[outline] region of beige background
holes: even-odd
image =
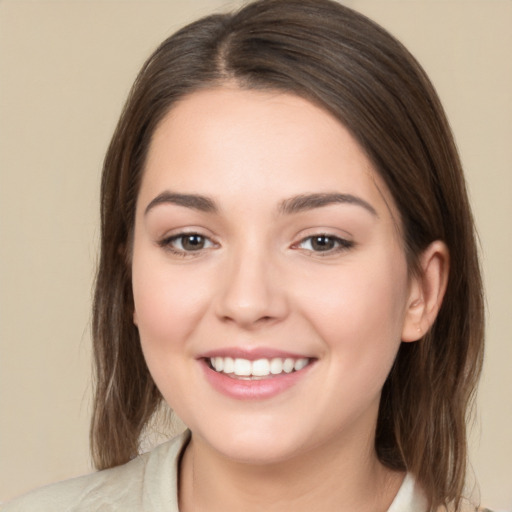
[[[0,259],[0,502],[39,485],[89,471],[88,420],[90,411],[89,310],[98,234],[98,185],[103,155],[131,82],[149,52],[174,29],[204,13],[242,2],[217,0],[119,1],[6,1],[0,1]],[[430,74],[446,107],[463,158],[480,235],[488,301],[488,346],[476,425],[472,440],[472,460],[484,504],[497,510],[512,510],[512,329],[510,320],[512,277],[512,6],[511,0],[357,0],[345,2],[383,24],[409,47]]]

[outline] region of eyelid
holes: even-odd
[[[317,232],[307,236],[303,237],[292,245],[292,248],[305,251],[313,255],[322,257],[341,253],[351,249],[356,245],[354,241],[345,238],[331,233],[322,231],[323,232]],[[324,237],[333,240],[336,244],[336,246],[330,249],[323,251],[315,251],[314,248],[305,248],[299,247],[305,242],[320,237]]]
[[[215,241],[213,237],[205,234],[199,229],[189,228],[191,229],[182,229],[177,232],[167,234],[157,241],[157,245],[174,255],[185,257],[197,257],[214,248],[219,246],[218,242]],[[173,246],[173,242],[188,236],[194,236],[194,235],[202,238],[208,243],[208,247],[203,247],[196,250],[192,250],[180,249]]]

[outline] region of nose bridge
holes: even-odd
[[[224,320],[230,320],[247,328],[265,321],[278,320],[286,314],[287,308],[284,288],[280,286],[275,259],[263,243],[259,243],[254,239],[246,239],[231,250],[227,259],[222,278],[223,282],[217,308],[218,315]]]

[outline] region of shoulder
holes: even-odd
[[[94,510],[95,505],[99,505],[107,496],[121,503],[127,499],[131,500],[136,499],[135,490],[143,472],[147,456],[141,456],[124,465],[49,485],[31,492],[7,504],[2,508],[0,512],[41,512],[46,511],[63,512]]]
[[[177,459],[188,438],[186,434],[167,442],[123,465],[50,485],[31,492],[1,507],[1,512],[92,512],[97,511],[108,512],[121,511],[125,512],[145,510],[148,500],[152,502],[164,493],[168,496],[176,495],[177,469]],[[167,488],[162,488],[161,480],[165,480]]]
[[[456,511],[454,507],[449,507],[448,510],[444,507],[440,507],[436,512],[494,512],[490,510],[491,509],[476,506],[468,500],[464,500],[460,507]]]
[[[461,512],[494,512],[489,509],[484,507],[478,507],[474,505],[466,504],[466,506],[464,507],[462,507]]]

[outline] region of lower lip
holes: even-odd
[[[312,362],[302,369],[288,374],[284,373],[267,378],[255,380],[244,380],[231,377],[215,371],[209,367],[205,360],[200,361],[205,373],[206,378],[213,388],[219,392],[232,398],[243,400],[258,400],[271,398],[283,392],[292,387],[307,375],[314,363]]]

